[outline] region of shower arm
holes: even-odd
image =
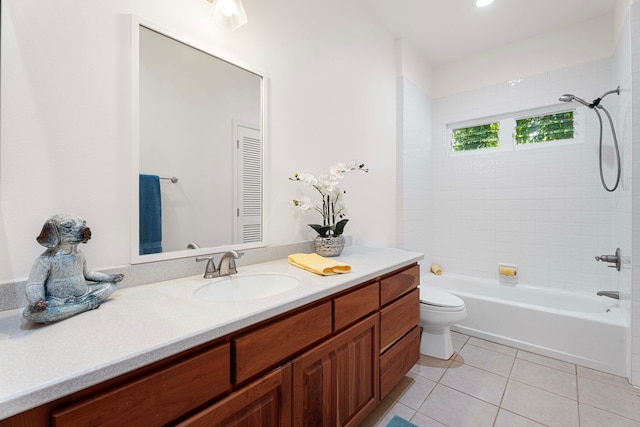
[[[619,85],[616,89],[605,92],[604,94],[594,100],[589,106],[590,108],[599,107],[597,108],[601,108],[603,107],[599,105],[603,98],[610,94],[615,93],[619,95],[620,93],[620,89]]]

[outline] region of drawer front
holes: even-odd
[[[402,379],[409,370],[418,362],[420,355],[419,351],[420,347],[420,331],[417,325],[406,335],[384,353],[380,358],[380,400],[383,400],[386,396]]]
[[[370,313],[376,311],[379,307],[379,284],[376,282],[357,290],[336,298],[333,300],[334,308],[334,330],[339,330],[353,323]]]
[[[380,310],[380,347],[382,352],[419,323],[420,308],[419,305],[419,289],[415,289],[404,296],[386,307]]]
[[[236,353],[236,384],[241,382],[262,371],[281,362],[306,347],[331,334],[332,330],[332,312],[331,301],[322,304],[264,326],[240,336],[234,340]]]
[[[394,274],[381,280],[380,285],[380,304],[383,306],[415,288],[419,285],[420,277],[420,268],[417,264],[404,270]]]
[[[209,400],[229,391],[231,386],[230,373],[230,345],[227,343],[152,374],[102,393],[70,406],[53,412],[52,419],[54,426],[122,425],[161,425],[169,422]]]

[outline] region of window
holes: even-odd
[[[454,151],[463,151],[474,150],[482,148],[488,148],[497,147],[499,140],[498,136],[499,130],[499,125],[498,121],[493,123],[470,127],[453,129],[452,136],[452,147]]]
[[[447,125],[448,133],[447,139],[451,152],[456,153],[471,152],[488,149],[507,150],[545,146],[578,141],[577,137],[579,133],[578,127],[580,110],[567,110],[567,106],[562,104],[514,114],[509,114],[481,119],[471,120]]]
[[[516,120],[514,138],[516,144],[526,144],[551,141],[573,139],[574,137],[574,111],[535,116]]]

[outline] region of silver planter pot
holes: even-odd
[[[314,245],[315,251],[318,255],[326,257],[334,257],[340,255],[344,247],[345,243],[345,239],[343,235],[337,236],[329,236],[327,237],[317,236],[314,241]]]

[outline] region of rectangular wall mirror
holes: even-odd
[[[133,160],[132,263],[138,263],[184,257],[229,250],[264,246],[264,126],[265,80],[263,76],[196,43],[137,17],[132,17]]]

